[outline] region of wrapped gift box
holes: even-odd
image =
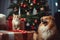
[[[0,40],[33,40],[33,33],[35,32],[31,32],[29,31],[30,32],[27,31],[23,32],[25,31],[20,32],[14,31],[16,32],[10,31],[0,31]]]
[[[27,40],[33,40],[33,34],[34,33],[31,32],[27,33]]]

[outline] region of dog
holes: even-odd
[[[12,25],[12,30],[19,30],[20,29],[19,24],[20,24],[19,15],[17,15],[13,14]]]
[[[41,19],[41,23],[39,24],[38,31],[37,32],[39,33],[37,33],[35,32],[33,36],[33,40],[59,40],[60,37],[57,35],[59,34],[56,27],[55,20],[53,16],[45,16],[41,17],[40,21]],[[58,36],[58,37],[57,38],[57,36]]]

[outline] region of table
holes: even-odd
[[[33,35],[34,31],[26,31],[23,33],[24,32],[20,32],[14,31],[16,32],[12,31],[6,31],[0,30],[0,40],[33,40]]]

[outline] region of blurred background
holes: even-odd
[[[55,17],[56,20],[57,28],[59,28],[60,31],[60,18],[59,18],[60,17],[60,0],[47,0],[48,2],[47,3],[49,7],[49,9],[47,8],[45,10],[49,10],[50,9],[50,11],[46,11],[50,13]],[[10,11],[12,11],[12,9],[8,9],[10,6],[12,1],[15,3],[17,0],[0,0],[0,13],[2,13],[5,14],[8,17],[10,15]],[[36,12],[36,9],[32,9],[35,10],[35,12],[33,11],[34,14]],[[39,9],[38,6],[37,7],[35,6],[37,8]],[[42,1],[45,1],[45,0],[42,0]],[[29,3],[26,3],[26,4],[29,4]],[[25,0],[23,0],[25,2]],[[42,10],[44,10],[44,8]],[[18,0],[21,1],[21,0]],[[25,5],[25,6],[27,6]],[[23,9],[23,10],[25,10]],[[28,14],[29,15],[29,13]],[[26,16],[25,14],[24,14]],[[27,1],[28,2],[28,1]],[[32,2],[31,2],[32,3]],[[37,3],[36,3],[37,4]],[[44,3],[43,3],[44,4]],[[29,6],[29,5],[28,6]],[[34,5],[33,6],[34,6]],[[27,8],[28,9],[28,8]],[[24,11],[23,11],[24,12]],[[35,15],[35,14],[34,15]],[[38,14],[39,15],[39,14]],[[40,15],[41,16],[41,15]],[[35,20],[35,19],[34,20]]]
[[[60,0],[48,0],[49,8],[52,10],[50,11],[52,14],[53,16],[56,12],[60,12]],[[10,5],[11,4],[10,1],[12,0],[0,0],[0,13],[3,13],[7,15],[8,16],[10,11],[12,10],[8,9],[7,9]]]

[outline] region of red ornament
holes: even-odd
[[[37,19],[35,19],[34,22],[37,23]]]
[[[25,4],[23,5],[24,9],[27,5]]]
[[[26,18],[21,18],[20,21],[26,21]]]
[[[36,0],[33,0],[33,3],[36,4]]]
[[[34,25],[33,26],[32,24],[31,29],[34,30]]]

